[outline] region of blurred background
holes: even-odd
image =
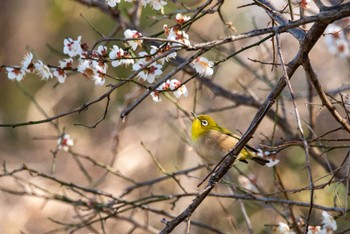
[[[118,197],[124,193],[133,183],[123,177],[139,182],[150,180],[164,175],[151,157],[152,154],[168,173],[195,167],[204,164],[191,148],[189,141],[190,120],[179,109],[201,113],[226,107],[235,104],[226,99],[214,96],[210,90],[193,80],[187,84],[189,95],[174,102],[165,98],[161,103],[155,103],[149,97],[131,112],[123,122],[119,115],[143,90],[132,84],[127,84],[113,93],[106,118],[93,129],[81,125],[93,125],[103,116],[106,100],[90,106],[87,110],[60,118],[54,122],[10,128],[0,128],[0,160],[8,171],[19,168],[24,164],[40,172],[77,185],[99,189]],[[63,58],[63,40],[67,37],[75,39],[79,36],[91,47],[100,37],[90,25],[106,36],[115,31],[115,37],[123,37],[123,30],[115,30],[120,24],[115,17],[95,7],[89,7],[76,1],[58,0],[14,0],[2,2],[0,10],[0,65],[18,65],[26,53],[30,51],[47,64],[58,65],[58,60]],[[19,83],[8,80],[6,72],[0,72],[0,124],[8,124],[39,120],[72,110],[104,94],[110,88],[95,86],[93,82],[78,74],[71,74],[64,84],[57,85],[54,81],[42,81],[37,75],[28,75]],[[80,221],[75,207],[63,202],[43,199],[34,196],[15,195],[0,191],[0,233],[56,233],[65,233],[60,223],[75,223]],[[272,62],[271,41],[244,52],[215,68],[213,82],[233,92],[246,93],[246,86],[263,101],[272,89],[266,82],[256,80],[256,76],[244,66],[250,66],[261,75],[266,75],[273,85],[282,73],[277,69],[254,62],[250,59]],[[276,170],[252,164],[237,164],[238,169],[248,175],[254,174],[260,187],[268,193],[278,192],[275,176],[278,169],[286,190],[299,190],[289,195],[291,200],[309,202],[309,190],[300,190],[309,185],[303,148],[290,147],[278,156],[281,161]],[[194,24],[188,33],[193,44],[221,38],[234,33],[240,33],[267,26],[270,20],[261,9],[254,7],[236,8],[247,3],[243,1],[228,2],[224,3],[223,13],[227,20],[232,22],[236,32],[224,27],[217,14],[208,15]],[[208,197],[191,218],[198,221],[217,228],[225,233],[246,233],[245,222],[236,199]],[[329,54],[321,38],[312,51],[310,58],[322,84],[326,90],[333,90],[348,84],[349,70],[348,61]],[[171,179],[135,190],[125,196],[126,200],[135,200],[152,195],[177,194],[183,192],[196,193],[202,190],[196,186],[208,172],[204,167],[179,178],[182,188]],[[24,172],[18,174],[18,178],[6,177],[1,178],[1,187],[21,191],[35,191],[34,183],[54,193],[77,196],[53,181]],[[283,213],[283,207],[245,201],[247,211],[257,233],[272,233],[271,229],[265,224],[275,224],[285,219],[275,209]],[[218,123],[239,134],[245,132],[256,112],[255,108],[244,106],[211,113]],[[346,204],[346,188],[339,182],[315,191],[314,202],[326,206],[342,206]],[[138,229],[132,233],[156,233],[165,226],[161,222],[163,216],[136,209],[124,214],[150,226]],[[307,106],[307,80],[303,71],[298,69],[291,82],[295,92],[298,96],[297,103],[307,132]],[[142,10],[140,27],[147,36],[161,31],[164,23],[170,24],[173,20],[163,17],[148,7]],[[63,151],[57,151],[57,139],[62,132],[68,133],[74,140],[73,152],[87,156],[104,165],[108,165],[123,176],[115,176],[88,160]],[[316,126],[312,134],[319,135],[336,128],[337,124],[315,97],[314,102]],[[275,133],[275,139],[289,139],[277,128],[275,132],[273,120],[265,119],[250,142],[254,145],[267,142],[267,138]],[[174,201],[168,201],[149,204],[152,208],[162,210],[176,216],[194,199],[190,196]],[[214,61],[230,54],[244,46],[254,42],[256,38],[239,41],[209,52],[205,56]],[[282,34],[281,41],[285,61],[292,59],[298,48],[298,42],[287,34]],[[106,232],[131,233],[132,223],[118,218],[106,222]],[[332,176],[315,162],[311,161],[314,179],[320,184],[329,180]],[[284,94],[286,117],[297,134],[295,117],[287,90]],[[345,147],[323,155],[337,164],[341,164],[348,149]],[[110,68],[109,72],[124,78],[129,74],[130,69]],[[296,216],[307,216],[307,208],[293,207]],[[320,212],[315,209],[311,224],[319,224],[321,219]],[[349,137],[345,132],[338,131],[331,135],[334,139]],[[227,186],[218,185],[214,193],[229,193]],[[181,5],[170,2],[167,12],[174,11]],[[213,233],[208,230],[195,227],[192,233]],[[189,76],[179,72],[175,77],[184,82]],[[130,3],[122,3],[120,7],[122,14],[130,7]],[[185,224],[179,227],[174,233],[184,233]],[[82,228],[75,233],[89,233],[90,228]],[[338,219],[338,227],[345,225],[346,220]],[[87,194],[85,200],[101,199]],[[197,1],[192,4],[200,5],[205,1]],[[174,68],[168,66],[163,74]],[[232,169],[237,178],[239,171]],[[100,224],[93,224],[97,231]],[[181,53],[185,58],[190,53]],[[113,41],[106,46],[112,47]],[[234,184],[239,185],[235,178]]]

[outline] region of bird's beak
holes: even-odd
[[[193,112],[191,112],[191,113],[195,119],[198,119],[198,115]]]

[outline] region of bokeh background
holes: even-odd
[[[139,182],[159,177],[165,174],[156,166],[147,149],[169,173],[203,164],[201,160],[192,150],[189,144],[190,119],[184,116],[177,106],[189,112],[193,110],[200,112],[232,105],[233,103],[221,97],[215,97],[210,90],[193,81],[187,84],[189,95],[179,100],[176,105],[164,97],[162,103],[154,103],[150,97],[129,114],[123,123],[119,117],[121,110],[143,91],[131,84],[118,89],[112,96],[106,119],[94,128],[88,128],[77,124],[93,125],[103,116],[105,101],[94,105],[85,111],[66,116],[55,121],[60,130],[70,134],[75,141],[74,152],[89,156],[97,161],[110,166],[125,176]],[[0,65],[17,65],[29,50],[47,64],[56,65],[62,57],[63,41],[66,37],[76,38],[80,35],[90,47],[100,38],[89,23],[106,36],[118,26],[116,19],[94,7],[88,7],[76,1],[60,0],[12,0],[2,1],[0,11]],[[12,128],[0,128],[0,162],[5,162],[8,170],[18,168],[25,164],[39,171],[82,186],[97,188],[117,196],[123,193],[131,183],[119,177],[110,174],[86,160],[81,160],[92,181],[82,172],[74,157],[67,152],[59,151],[53,164],[59,131],[50,123]],[[107,91],[108,87],[96,87],[93,82],[78,74],[70,75],[64,84],[58,85],[53,81],[43,81],[35,75],[29,75],[20,83],[9,81],[5,72],[0,72],[0,123],[6,124],[38,120],[46,118],[40,107],[49,117],[68,111],[98,97]],[[0,191],[0,233],[45,233],[61,226],[48,218],[65,223],[73,223],[79,220],[71,206],[57,201],[48,201],[32,196],[17,196]],[[193,215],[192,219],[218,227],[226,233],[245,233],[244,222],[236,200],[228,199],[208,198]],[[216,68],[213,78],[214,82],[234,92],[246,92],[239,83],[244,84],[263,100],[271,89],[267,85],[256,80],[255,76],[234,58]],[[326,90],[336,89],[348,83],[349,73],[348,61],[329,54],[321,39],[311,53],[311,60]],[[286,189],[300,189],[308,185],[304,151],[298,147],[292,147],[278,155],[281,161],[278,167]],[[239,9],[246,1],[226,2],[223,13],[239,33],[267,26],[269,19],[261,9],[247,7]],[[256,112],[255,108],[241,106],[210,114],[220,123],[229,129],[244,133]],[[189,34],[192,43],[222,38],[233,33],[229,28],[217,27],[220,21],[217,15],[209,15],[194,24]],[[284,219],[269,206],[248,201],[245,204],[250,218],[257,233],[270,233],[271,229],[264,224],[275,224]],[[269,42],[240,54],[237,58],[270,78],[272,82],[281,75],[280,71],[252,62],[247,58],[271,61],[272,50]],[[346,204],[345,186],[341,183],[333,184],[315,192],[315,203],[330,206]],[[254,174],[262,188],[270,193],[277,191],[273,169],[251,164],[247,165],[236,164],[245,174]],[[172,179],[155,185],[137,190],[125,197],[131,200],[154,194],[174,194],[183,192]],[[297,101],[303,120],[307,122],[306,112],[308,104],[305,99],[307,83],[304,74],[300,69],[292,79],[293,90],[301,97]],[[315,99],[317,135],[338,127],[325,109],[320,106],[319,99]],[[201,191],[196,186],[208,172],[205,168],[180,178],[181,183],[188,193]],[[161,30],[164,22],[172,22],[168,19],[152,25],[153,20],[150,16],[151,8],[144,8],[142,15],[141,26],[144,30],[144,35],[150,35]],[[156,203],[149,206],[177,215],[189,204],[193,197],[181,199],[173,205],[170,201]],[[160,230],[164,226],[161,222],[162,216],[136,210],[128,214]],[[265,119],[250,143],[254,145],[261,143],[273,132],[273,121]],[[293,58],[298,47],[298,42],[288,35],[282,35],[282,47],[286,62]],[[55,193],[63,193],[64,189],[49,181],[22,173],[21,177],[32,183],[36,183]],[[132,227],[128,222],[119,219],[106,223],[107,233],[128,233]],[[256,40],[249,39],[226,46],[226,50],[209,52],[206,57],[214,60]],[[23,181],[5,177],[0,182],[2,188],[31,190],[35,189]],[[320,183],[328,181],[331,176],[313,160],[313,177]],[[341,163],[348,149],[344,148],[325,154],[335,162]],[[289,95],[285,92],[286,114],[296,134],[295,116],[288,103]],[[291,200],[308,202],[310,194],[308,190],[289,195]],[[128,70],[110,68],[110,72],[126,78]],[[302,216],[307,216],[307,208],[295,207],[295,214]],[[320,211],[315,211],[311,224],[319,224],[321,219]],[[226,185],[218,185],[216,192],[228,192]],[[175,78],[184,81],[189,77],[180,72]],[[337,132],[333,138],[347,138],[348,134]],[[185,225],[181,225],[174,233],[184,233]],[[207,233],[195,226],[192,233]],[[340,230],[347,221],[338,219]],[[284,137],[277,127],[276,139]],[[195,89],[199,90],[195,107],[194,102]],[[89,229],[81,229],[75,233],[89,233]],[[177,5],[170,3],[170,9],[176,9]],[[146,233],[143,228],[133,233]],[[121,30],[116,36],[123,37]],[[234,176],[239,173],[232,168]],[[128,3],[120,7],[129,8]],[[157,11],[156,17],[161,17]]]

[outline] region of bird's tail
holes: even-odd
[[[255,156],[257,157],[254,157],[250,158],[250,159],[263,166],[267,163],[271,162],[270,161],[261,157]]]

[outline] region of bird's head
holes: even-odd
[[[192,114],[194,117],[194,119],[192,123],[191,133],[191,137],[194,141],[198,139],[200,137],[207,133],[211,130],[217,130],[220,128],[214,120],[210,116],[206,115],[197,115],[193,113]]]

